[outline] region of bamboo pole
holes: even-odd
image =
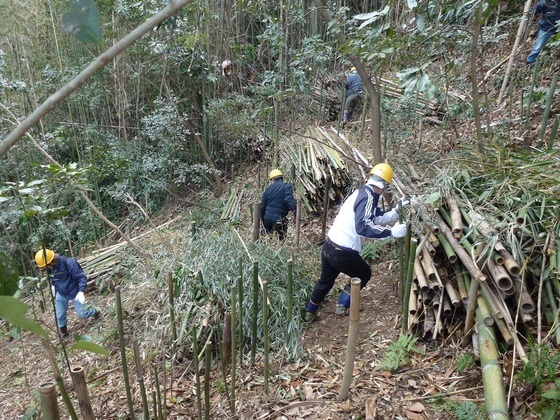
[[[488,306],[485,299],[484,299],[479,290],[479,292],[477,298],[477,310],[480,311],[480,315],[483,321],[486,326],[490,326],[494,325],[495,321],[491,314],[490,314]]]
[[[296,203],[296,219],[295,240],[295,244],[297,248],[299,246],[300,238],[301,218],[302,207],[302,203],[300,199],[298,199]]]
[[[270,395],[269,394],[269,341],[268,318],[268,282],[264,280],[263,285],[263,323],[264,359],[264,391],[266,396]]]
[[[511,289],[513,286],[513,282],[508,273],[504,267],[495,263],[491,258],[487,262],[487,268],[490,275],[496,285],[500,290],[505,291]]]
[[[197,328],[192,328],[193,336],[193,368],[195,372],[195,379],[196,399],[196,403],[198,416],[198,420],[202,420],[202,401],[201,392],[200,373],[199,358],[198,347],[198,343]]]
[[[486,413],[489,419],[494,420],[509,419],[501,367],[499,363],[499,354],[492,327],[485,326],[477,310],[477,330],[479,339],[480,359],[482,371],[485,401]]]
[[[210,420],[210,382],[211,370],[212,352],[211,354],[212,341],[207,341],[205,348],[205,360],[204,393],[205,399],[204,416],[205,420]]]
[[[76,413],[64,384],[60,371],[56,362],[56,358],[54,354],[53,347],[49,340],[45,338],[41,338],[41,341],[46,352],[54,377],[56,383],[69,414],[72,420],[78,420],[78,417]]]
[[[515,278],[514,283],[516,302],[517,302],[521,313],[527,313],[529,314],[535,312],[535,304],[524,283],[521,278]]]
[[[236,327],[237,325],[237,288],[235,284],[231,288],[231,328],[232,332],[231,337],[231,346],[232,350],[231,363],[231,377],[230,408],[231,414],[235,417],[236,409],[236,395],[235,391],[236,387],[236,377],[237,347]]]
[[[501,106],[507,87],[515,58],[517,54],[519,45],[523,36],[531,9],[532,0],[526,0],[523,12],[521,21],[519,26],[512,50],[510,54],[508,63],[505,74],[499,94],[497,102],[497,107]]]
[[[241,274],[237,279],[238,295],[239,305],[238,309],[239,329],[239,366],[241,367],[243,366],[244,344],[245,337],[244,334],[243,321],[243,317],[244,309],[243,311],[244,295],[244,290],[243,282]],[[241,258],[240,263],[241,265]]]
[[[170,308],[170,324],[172,333],[172,337],[174,353],[175,355],[175,349],[177,338],[177,332],[175,320],[174,296],[173,275],[171,271],[168,274],[168,296]]]
[[[454,307],[456,307],[460,306],[461,302],[459,298],[455,289],[449,279],[444,282],[444,286],[451,303]]]
[[[253,205],[253,233],[252,238],[253,242],[255,242],[259,239],[260,235],[260,227],[261,223],[260,216],[260,211],[261,203],[259,202],[254,202]]]
[[[417,286],[418,284],[419,289],[427,293],[429,289],[429,288],[424,272],[422,265],[419,259],[415,257],[414,262],[414,278],[416,281]]]
[[[139,385],[142,402],[143,412],[143,418],[148,420],[149,416],[149,410],[147,397],[144,379],[138,341],[138,340],[134,338],[133,343],[134,359],[135,363],[137,379]]]
[[[325,239],[326,227],[327,217],[328,213],[329,197],[329,192],[332,180],[330,175],[327,175],[325,183],[325,188],[323,200],[323,210],[321,220],[321,235],[320,239],[323,240]]]
[[[84,372],[83,368],[80,366],[71,369],[70,374],[75,388],[76,396],[78,400],[81,414],[84,420],[95,420],[95,417],[92,408],[88,390]]]
[[[349,330],[347,344],[347,351],[343,379],[338,397],[341,401],[347,399],[350,385],[353,374],[357,340],[358,336],[359,322],[360,292],[361,282],[360,278],[351,278],[351,296],[349,320]]]
[[[542,147],[544,135],[546,131],[547,123],[550,115],[550,111],[552,104],[556,87],[558,80],[558,73],[555,73],[553,76],[550,88],[549,89],[545,106],[545,109],[541,124],[541,128],[539,132],[537,147],[540,148]]]
[[[286,339],[287,341],[290,329],[289,327],[292,320],[293,295],[293,261],[290,257],[287,262],[288,273],[287,274],[287,299],[286,322]]]
[[[402,314],[403,318],[401,332],[406,333],[408,326],[408,304],[411,292],[411,287],[413,280],[414,262],[417,258],[416,256],[417,242],[417,238],[411,238],[409,248],[409,261],[407,267],[407,271],[406,282],[403,299],[401,303],[403,306]]]
[[[129,411],[129,415],[131,418],[133,420],[135,419],[134,408],[130,386],[128,373],[128,369],[126,357],[123,320],[121,297],[121,289],[118,285],[115,290],[116,294],[117,318],[118,323],[119,343],[121,359],[121,363],[123,371],[123,379],[127,398],[127,402]]]
[[[231,360],[232,335],[231,317],[231,313],[227,312],[224,317],[224,326],[222,340],[222,367],[224,370],[226,366],[228,366]]]
[[[455,238],[460,238],[462,234],[463,224],[460,210],[456,200],[450,197],[449,196],[446,200],[449,207],[449,211],[451,219],[451,225],[452,233]]]
[[[258,261],[253,261],[253,291],[252,314],[252,324],[251,347],[251,364],[254,365],[255,361],[257,341],[257,331],[258,309],[259,283],[258,280]]]
[[[60,413],[57,401],[55,386],[55,382],[46,382],[39,385],[39,390],[42,412],[43,410],[43,420],[60,420]]]

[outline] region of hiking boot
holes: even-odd
[[[350,312],[350,308],[347,308],[343,306],[339,305],[338,304],[335,310],[335,315],[340,316],[348,316]],[[360,305],[359,309],[359,313],[363,311],[363,307],[364,306]]]
[[[340,316],[348,316],[350,312],[350,308],[347,308],[343,306],[339,305],[337,305],[335,311],[335,315]]]
[[[62,341],[66,339],[69,335],[67,328],[67,326],[66,326],[58,328],[60,332],[59,334],[61,342]]]
[[[101,314],[99,310],[96,310],[92,317],[94,322],[98,322],[101,316]]]
[[[310,324],[316,319],[317,315],[316,311],[315,313],[314,313],[307,311],[304,309],[303,309],[301,314],[302,316],[302,320],[305,325],[309,325]]]

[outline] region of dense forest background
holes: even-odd
[[[207,187],[219,194],[223,188],[222,181],[234,172],[258,161],[276,164],[278,143],[289,130],[301,130],[310,121],[324,122],[334,117],[321,107],[321,94],[329,83],[340,89],[352,56],[359,59],[377,82],[384,76],[399,82],[395,74],[400,72],[404,87],[411,97],[418,91],[436,99],[443,112],[446,127],[472,115],[473,107],[454,92],[470,92],[470,61],[474,29],[480,24],[482,31],[475,55],[490,55],[494,47],[509,42],[519,22],[522,2],[415,2],[339,1],[325,4],[348,41],[339,46],[330,28],[326,26],[313,2],[221,1],[193,1],[115,58],[46,116],[2,158],[0,169],[4,182],[2,197],[17,196],[3,205],[1,233],[6,252],[26,266],[32,250],[43,242],[77,253],[82,245],[104,237],[105,226],[68,185],[70,176],[108,218],[118,224],[128,217],[138,217],[138,210],[130,201],[140,202],[151,213],[175,195]],[[2,131],[5,135],[59,88],[72,79],[97,56],[167,4],[160,1],[97,1],[103,37],[101,43],[83,43],[61,29],[61,18],[69,9],[70,1],[5,1],[2,5]],[[418,126],[414,109],[401,104],[381,103],[386,148],[396,146],[400,138],[413,135],[403,127]],[[221,62],[231,59],[233,71],[229,78],[221,75]],[[494,105],[486,95],[478,106],[485,112]],[[57,168],[40,150],[47,153],[62,166]],[[481,79],[481,92],[488,88]],[[486,131],[486,137],[499,134]],[[399,117],[409,124],[398,124]],[[497,65],[502,57],[493,58]]]
[[[183,210],[185,221],[175,239],[160,234],[155,241],[133,246],[137,255],[148,259],[141,275],[136,271],[141,264],[130,256],[120,260],[109,282],[95,280],[100,292],[113,299],[114,285],[137,279],[152,297],[128,296],[128,314],[136,314],[143,301],[166,302],[166,269],[173,271],[176,290],[183,292],[182,309],[189,308],[199,289],[187,291],[197,268],[207,264],[218,269],[223,280],[238,257],[232,226],[250,231],[249,214],[239,218],[223,217],[234,195],[248,208],[261,195],[269,169],[281,166],[305,205],[301,216],[308,241],[317,243],[322,194],[312,193],[296,150],[306,144],[322,144],[328,136],[316,127],[339,132],[337,139],[363,151],[365,164],[355,155],[344,169],[345,181],[334,186],[330,204],[338,204],[371,164],[386,159],[401,176],[418,170],[416,195],[433,193],[426,202],[434,202],[453,191],[498,217],[504,229],[520,202],[536,213],[531,246],[542,251],[544,239],[558,234],[557,194],[558,94],[555,89],[559,72],[557,36],[552,38],[534,66],[524,66],[538,27],[533,9],[524,1],[370,0],[274,0],[182,0],[185,6],[156,25],[85,78],[84,70],[138,27],[176,2],[160,0],[0,0],[0,171],[0,239],[3,253],[16,265],[22,277],[20,287],[33,294],[40,275],[33,263],[33,253],[43,245],[68,255],[83,257],[170,219]],[[298,255],[294,276],[307,283],[317,275],[316,243],[296,250],[267,243],[259,251],[264,275],[279,276],[287,256]],[[364,108],[343,131],[340,123],[344,81],[350,68],[357,67],[364,82]],[[141,325],[156,325],[143,339],[148,359],[155,360],[160,337],[170,337],[169,330],[153,319],[142,318]],[[302,326],[296,323],[288,344],[280,334],[272,338],[277,348],[286,348],[290,362],[299,357]],[[213,303],[229,301],[227,282],[204,278],[199,281]],[[20,138],[6,142],[23,121],[43,106],[48,111]],[[82,33],[64,24],[76,4],[91,13],[74,21]],[[190,243],[191,218],[204,232],[204,242]],[[81,85],[57,104],[51,104],[55,93],[77,82]],[[371,256],[394,258],[394,252],[370,248]],[[251,266],[239,264],[243,278],[251,278]],[[231,75],[223,74],[223,62],[231,61]],[[107,327],[103,340],[113,352]],[[297,296],[305,302],[304,285]],[[160,282],[155,286],[148,281],[151,275]],[[281,330],[280,316],[272,322]],[[284,300],[283,288],[275,291]],[[194,249],[202,255],[186,255]]]

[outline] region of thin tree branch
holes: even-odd
[[[25,133],[39,122],[41,118],[48,114],[51,110],[55,109],[59,103],[83,85],[98,71],[106,65],[114,58],[152,29],[169,17],[175,14],[182,8],[193,2],[195,0],[171,0],[165,8],[139,26],[99,56],[73,79],[48,98],[33,112],[12,131],[0,144],[0,156],[4,155]]]

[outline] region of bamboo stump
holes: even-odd
[[[343,379],[339,395],[339,399],[342,400],[347,399],[350,384],[352,377],[355,358],[357,337],[358,337],[359,318],[360,296],[361,280],[358,278],[352,278],[351,283],[351,298],[350,313],[349,317],[350,321],[347,345],[347,353]]]

